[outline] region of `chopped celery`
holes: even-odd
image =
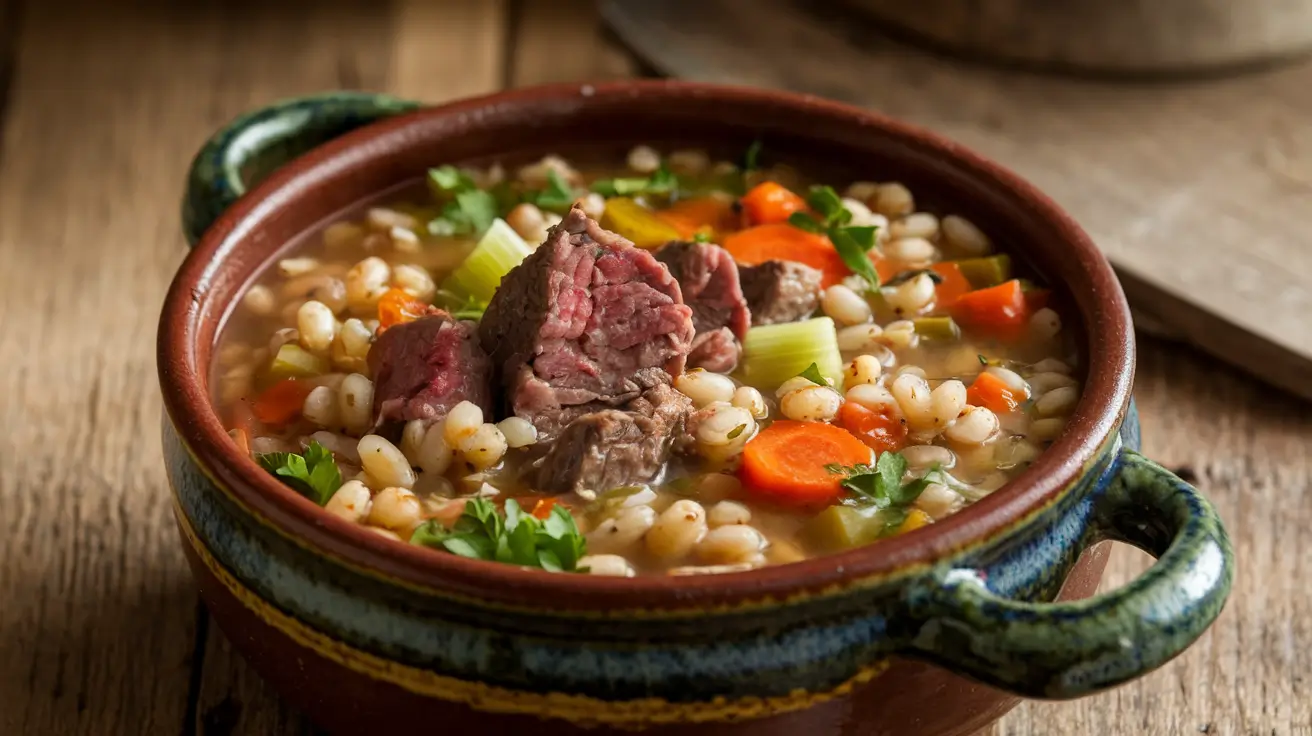
[[[958,340],[961,335],[960,329],[950,316],[946,316],[916,318],[913,322],[915,331],[921,338],[931,340]]]
[[[288,342],[280,347],[272,362],[270,369],[271,377],[278,380],[289,378],[310,378],[325,374],[331,369],[328,361],[307,351],[297,344]]]
[[[605,209],[599,224],[604,227],[628,239],[639,247],[648,249],[657,248],[672,240],[680,239],[680,232],[650,209],[629,197],[613,197],[606,200]]]
[[[1012,270],[1010,255],[1005,254],[954,261],[963,275],[975,289],[982,289],[998,285],[1010,279]]]
[[[506,274],[534,251],[504,220],[497,218],[492,224],[474,249],[461,264],[443,283],[442,288],[462,298],[468,298],[484,303],[489,302]]]
[[[846,506],[830,506],[808,521],[803,528],[803,534],[812,545],[827,551],[836,552],[863,544],[869,535],[866,530],[871,524],[872,520],[869,512]]]
[[[823,376],[833,381],[836,386],[841,384],[843,362],[839,351],[834,323],[828,316],[798,322],[752,327],[743,342],[743,355],[741,371],[744,382],[765,390],[772,390],[788,379],[797,376],[814,362]]]

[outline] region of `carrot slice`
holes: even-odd
[[[531,513],[532,516],[540,520],[545,520],[551,515],[552,509],[559,503],[555,497],[547,497],[537,501]]]
[[[252,406],[252,410],[256,418],[265,425],[282,426],[296,419],[301,413],[305,398],[314,387],[313,383],[294,379],[284,379],[271,385],[258,396]]]
[[[953,316],[963,327],[972,328],[1004,338],[1015,338],[1026,323],[1029,316],[1025,295],[1018,280],[1013,279],[996,286],[967,293],[958,298],[951,311]]]
[[[853,435],[838,427],[823,423],[786,421],[782,420],[773,423],[750,441],[744,448],[740,472],[750,491],[764,498],[788,505],[821,506],[836,502],[843,494],[840,475],[829,472],[824,466],[831,463],[846,466],[870,462],[871,450]]]
[[[822,285],[826,287],[837,283],[851,273],[826,236],[808,232],[784,223],[777,223],[757,226],[739,231],[724,238],[722,244],[740,264],[755,265],[771,260],[788,260],[803,263],[823,272]]]
[[[841,426],[869,447],[879,453],[901,449],[906,444],[907,430],[905,423],[889,406],[877,411],[852,401],[847,401],[841,406],[837,420]]]
[[[970,281],[966,278],[957,264],[950,262],[938,262],[931,267],[933,271],[942,277],[942,281],[936,285],[936,307],[940,309],[950,308],[964,295],[972,291],[973,287]]]
[[[391,288],[384,293],[378,304],[378,311],[380,327],[384,329],[395,325],[413,321],[423,316],[431,311],[432,306],[416,298],[408,292],[399,288]]]
[[[766,181],[754,187],[743,196],[740,201],[750,223],[756,225],[785,222],[793,213],[807,210],[807,205],[804,198],[775,182]]]
[[[720,198],[707,196],[679,200],[666,209],[657,211],[656,215],[679,231],[680,237],[689,238],[701,231],[712,236],[732,232],[740,227],[738,214],[733,211],[732,203]]]
[[[971,405],[985,407],[998,414],[1003,414],[1012,412],[1020,405],[1021,401],[1013,390],[1000,378],[988,372],[983,372],[978,375],[967,391],[967,402]]]

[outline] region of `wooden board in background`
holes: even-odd
[[[1169,84],[1133,84],[1071,80],[975,66],[934,56],[882,38],[865,18],[835,11],[833,3],[807,4],[784,0],[601,0],[602,11],[623,39],[658,70],[678,77],[813,93],[869,107],[942,133],[989,156],[1029,178],[1071,211],[1112,259],[1145,326],[1185,340],[1283,389],[1312,399],[1312,123],[1312,63],[1220,80]]]

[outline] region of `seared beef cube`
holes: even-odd
[[[392,326],[381,333],[369,350],[368,362],[374,381],[374,412],[376,424],[402,423],[415,419],[434,421],[442,419],[453,405],[467,399],[488,411],[491,405],[491,364],[477,340],[473,323],[458,321],[441,311],[411,322]]]
[[[650,482],[658,476],[673,450],[684,441],[685,425],[692,408],[690,399],[662,382],[619,409],[606,409],[585,414],[572,421],[537,465],[535,488],[548,493],[563,493],[582,490],[601,491],[632,484]]]
[[[797,262],[778,260],[770,260],[755,266],[740,266],[739,271],[741,286],[750,310],[753,325],[766,325],[798,321],[811,315],[819,305],[821,290],[822,275],[821,271]]]
[[[715,244],[672,241],[656,252],[656,258],[666,265],[680,286],[684,301],[692,309],[695,334],[687,365],[718,372],[731,372],[737,363],[740,350],[739,343],[751,325],[751,316],[739,282],[739,269],[728,252]]]
[[[538,249],[504,277],[481,322],[478,334],[505,391],[508,412],[532,421],[546,440],[552,439],[553,431],[574,415],[627,403],[660,380],[682,372],[694,333],[691,309],[683,303],[679,285],[649,252],[635,248],[628,240],[603,229],[575,206]]]

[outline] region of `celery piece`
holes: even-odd
[[[534,251],[504,220],[497,218],[492,224],[473,250],[443,283],[442,288],[460,297],[472,299],[484,303],[489,302],[506,274]]]
[[[958,340],[961,335],[960,329],[950,316],[938,316],[936,317],[924,317],[913,320],[916,332],[921,338],[931,340]]]
[[[328,361],[307,351],[297,344],[293,343],[288,343],[281,346],[274,358],[270,367],[270,374],[272,378],[279,380],[287,378],[310,378],[322,375],[329,372],[331,366]]]
[[[830,506],[808,521],[803,527],[802,534],[815,547],[831,552],[836,552],[865,544],[878,538],[878,531],[883,527],[883,523],[876,523],[870,509],[861,509],[845,506]]]
[[[749,330],[743,342],[743,357],[740,370],[744,381],[763,390],[772,390],[785,381],[800,374],[814,362],[823,376],[833,381],[836,386],[841,384],[843,362],[838,348],[835,324],[827,316],[804,321],[754,327]]]
[[[1005,253],[992,256],[953,261],[958,267],[963,275],[975,289],[982,289],[998,285],[1005,282],[1011,278],[1012,266],[1010,256]]]

